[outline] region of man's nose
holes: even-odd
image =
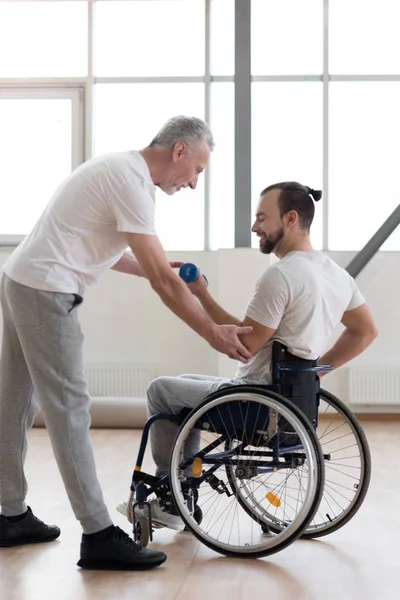
[[[189,182],[189,186],[193,191],[196,188],[198,180],[198,176],[197,175]]]

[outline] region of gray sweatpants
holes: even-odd
[[[148,412],[149,417],[158,413],[179,414],[184,407],[193,408],[201,404],[208,395],[223,387],[237,385],[244,382],[237,379],[220,378],[211,376],[189,374],[176,377],[160,377],[151,382],[147,390]],[[154,422],[150,429],[150,436],[153,459],[156,465],[156,476],[163,476],[169,474],[169,463],[174,441],[179,428],[179,424],[165,420],[161,420]],[[200,430],[192,430],[185,443],[184,450],[184,459],[189,458],[198,451],[200,439]]]
[[[27,432],[32,425],[36,410],[33,399],[33,392],[37,399],[45,421],[59,469],[76,518],[81,522],[84,533],[90,534],[112,525],[97,477],[89,430],[90,425],[89,398],[85,377],[83,358],[83,336],[78,319],[76,307],[83,299],[73,294],[40,291],[15,283],[3,273],[0,293],[3,316],[3,335],[0,365],[0,499],[1,511],[6,517],[20,514],[27,510],[25,502],[27,487],[23,466],[27,447]],[[52,494],[50,481],[48,495]]]

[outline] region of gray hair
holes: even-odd
[[[188,147],[192,149],[203,142],[207,142],[211,151],[214,149],[214,139],[209,125],[199,118],[195,117],[190,117],[179,115],[168,120],[151,142],[149,146],[152,147],[158,146],[167,148],[171,148],[178,142],[184,142]]]

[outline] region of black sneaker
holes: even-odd
[[[105,570],[136,570],[149,569],[160,565],[165,562],[167,557],[164,553],[143,548],[136,544],[123,530],[116,526],[113,526],[108,537],[102,541],[94,540],[90,540],[86,535],[82,536],[81,551],[81,557],[77,564],[80,567],[84,569]]]
[[[48,542],[54,540],[60,536],[60,530],[57,526],[51,525],[47,525],[36,517],[33,514],[29,506],[27,512],[22,518],[17,521],[12,521],[0,514],[0,547],[10,547],[28,544]]]

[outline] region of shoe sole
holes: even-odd
[[[164,563],[167,557],[166,556],[151,563],[144,563],[132,565],[111,562],[101,561],[95,561],[80,559],[77,564],[80,568],[90,570],[99,570],[122,571],[127,571],[148,570],[152,568],[157,567]]]
[[[47,538],[43,539],[43,538],[39,539],[35,538],[20,538],[20,539],[0,541],[0,548],[14,547],[24,545],[32,544],[47,543],[56,540],[60,534],[56,534],[58,535]]]
[[[184,523],[174,526],[170,524],[164,523],[160,521],[156,521],[152,519],[152,524],[155,529],[159,529],[166,528],[175,531],[182,531],[184,528]]]
[[[168,525],[165,524],[152,519],[152,525],[154,529],[168,528]],[[128,518],[127,511],[126,507],[122,504],[121,504],[117,506],[116,510],[122,515],[127,518]],[[143,515],[139,515],[137,516],[141,516]]]
[[[127,511],[127,507],[122,504],[121,504],[116,507],[117,512],[119,512],[119,513],[127,518],[128,518]]]

